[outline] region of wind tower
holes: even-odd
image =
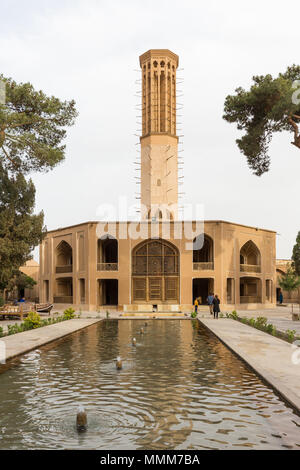
[[[176,71],[178,66],[179,58],[176,54],[166,49],[152,49],[140,56],[140,64],[142,71],[142,134],[140,138],[141,148],[141,200],[142,208],[141,213],[142,219],[171,219],[176,220],[178,216],[178,138],[176,134]]]

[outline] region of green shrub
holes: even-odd
[[[230,314],[226,313],[226,317],[239,321],[250,326],[258,329],[274,336],[281,337],[280,332],[278,332],[275,326],[267,323],[267,317],[257,317],[257,319],[252,318],[248,319],[247,317],[239,317],[235,310]],[[287,337],[289,342],[293,342],[296,337],[296,330],[286,330],[285,334]]]
[[[271,324],[267,324],[265,328],[265,331],[270,334],[273,335],[277,334],[276,333],[276,327],[273,327],[275,326]]]
[[[235,320],[238,320],[238,315],[236,311],[234,309],[230,315],[229,313],[229,318],[231,318]]]
[[[265,327],[267,324],[267,318],[265,317],[257,317],[256,322],[256,326],[259,327]]]
[[[191,317],[194,318],[198,317],[197,316],[197,312],[193,311],[191,313]]]
[[[0,327],[0,338],[7,335],[11,335],[22,332],[37,328],[46,326],[67,320],[75,318],[75,310],[71,308],[65,310],[63,316],[57,316],[52,318],[45,319],[41,319],[39,314],[35,312],[29,312],[28,316],[25,318],[24,322],[20,324],[8,325],[8,332],[4,333],[3,329],[4,328]],[[56,313],[58,315],[60,314],[57,311]]]
[[[286,334],[288,337],[289,342],[293,342],[295,337],[296,331],[297,330],[288,330],[290,329],[286,330]]]
[[[0,307],[2,307],[5,303],[4,298],[0,296]]]
[[[69,308],[64,311],[64,314],[61,321],[60,319],[61,322],[63,319],[67,320],[75,318],[75,310],[70,307],[71,308]]]
[[[273,336],[277,336],[277,330],[275,326],[273,325],[272,324],[273,329],[272,330],[272,334]]]
[[[17,324],[13,324],[15,325],[8,325],[8,335],[12,335],[18,333],[22,331],[22,328]]]
[[[26,329],[35,329],[40,327],[41,325],[41,320],[40,315],[36,312],[29,312],[29,313],[26,319],[25,317],[24,323],[26,327]]]

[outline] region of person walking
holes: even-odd
[[[216,294],[213,299],[213,308],[214,318],[218,319],[218,315],[220,311],[220,299],[219,299],[217,294]]]
[[[197,313],[199,303],[198,302],[197,297],[194,302],[195,313],[196,312]]]
[[[209,306],[210,314],[213,314],[213,304],[214,294],[212,293],[210,293],[207,298],[207,302]]]

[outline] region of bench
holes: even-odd
[[[6,317],[16,317],[14,316],[20,317],[20,320],[23,321],[23,318],[28,315],[29,312],[35,311],[35,307],[34,304],[29,304],[21,303],[15,306],[13,305],[4,305],[4,306],[0,308],[0,318],[1,316],[3,320]]]

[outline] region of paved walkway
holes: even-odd
[[[285,332],[288,330],[294,330],[296,331],[296,335],[300,336],[300,321],[292,321],[291,319],[281,318],[271,318],[266,322],[275,326],[277,330],[279,330],[283,332]]]
[[[99,321],[99,319],[73,319],[51,325],[4,337],[0,339],[5,343],[6,351],[6,361],[14,357],[30,351],[50,342],[61,338],[69,334],[89,326]]]
[[[300,351],[298,355],[299,365],[293,364],[292,359],[293,352],[297,351],[292,345],[282,340],[231,319],[206,319],[200,318],[200,321],[231,349],[249,364],[257,373],[263,377],[291,404],[300,411]]]
[[[291,310],[291,306],[285,307],[281,307],[277,307],[272,309],[252,310],[237,310],[240,317],[256,318],[262,316],[267,318],[269,323],[274,324],[279,329],[283,331],[295,329],[298,334],[300,327],[300,321],[298,322],[292,321]],[[81,311],[81,318],[91,319],[95,318],[99,319],[106,318],[106,310],[100,311]],[[109,318],[128,318],[129,314],[124,315],[124,313],[113,309],[109,311]],[[20,320],[15,319],[13,320],[1,320],[0,325],[6,332],[8,323],[9,324],[21,323]],[[198,316],[200,318],[211,318],[208,307],[199,311]],[[55,308],[51,313],[50,317],[54,317],[54,312],[57,312],[61,315],[64,309]],[[40,314],[42,318],[48,318],[49,314]],[[294,305],[294,311],[298,312],[299,308]],[[136,318],[134,313],[129,317]],[[148,317],[147,312],[143,316]],[[225,315],[226,311],[221,312]],[[76,314],[80,313],[76,310]],[[231,314],[231,311],[227,312]],[[170,313],[168,315],[169,318]]]
[[[293,321],[292,319],[291,306],[286,307],[282,307],[278,306],[278,307],[272,309],[258,310],[237,310],[237,312],[240,317],[255,318],[259,317],[259,316],[267,318],[267,323],[274,325],[279,331],[285,332],[288,330],[295,330],[297,335],[300,335],[300,321]],[[198,319],[206,318],[208,319],[213,317],[208,313],[201,310],[198,315]],[[294,312],[299,314],[299,308],[294,305]],[[226,311],[222,311],[223,314],[225,317]],[[231,313],[229,310],[227,313]]]
[[[292,310],[291,306],[281,307],[282,306],[277,306],[277,307],[270,309],[247,310],[246,310],[237,309],[239,316],[246,316],[249,318],[254,317],[261,316],[269,318],[283,318],[291,320],[292,318]],[[294,305],[294,312],[296,313],[300,313],[299,308],[299,307]]]
[[[267,323],[274,325],[279,331],[285,332],[288,330],[295,330],[296,334],[300,335],[300,321],[293,321],[292,319],[291,306],[283,307],[278,306],[278,307],[269,310],[257,310],[253,311],[249,310],[238,310],[238,314],[240,317],[257,318],[258,316],[267,317]],[[294,312],[299,314],[299,307],[294,306]]]

